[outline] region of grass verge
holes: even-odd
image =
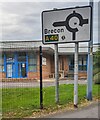
[[[67,85],[64,84],[59,86],[59,97],[60,99],[59,104],[58,106],[55,102],[55,87],[51,87],[43,88],[43,103],[44,109],[42,110],[38,109],[40,108],[39,98],[39,88],[3,88],[2,91],[2,112],[3,118],[8,118],[6,117],[13,118],[20,118],[29,116],[33,116],[34,117],[42,113],[49,113],[56,110],[61,109],[69,105],[72,105],[73,103],[73,93],[74,85],[71,84]],[[85,101],[86,91],[86,85],[78,85],[78,103],[81,104],[82,104],[83,101]],[[93,98],[100,99],[100,95],[98,93],[99,85],[93,85]]]

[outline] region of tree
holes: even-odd
[[[94,61],[93,70],[93,79],[95,84],[100,84],[100,61],[99,63],[100,59],[100,46],[94,55],[94,58],[93,63]]]

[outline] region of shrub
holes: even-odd
[[[99,79],[100,73],[100,67],[99,69],[100,65],[100,61],[99,63],[100,57],[100,46],[94,55],[94,60],[93,73],[93,79],[95,84],[100,84],[100,77]]]
[[[100,72],[96,74],[95,74],[93,78],[95,84],[100,84]]]

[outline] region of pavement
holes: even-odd
[[[96,102],[94,103],[93,103],[88,106],[83,108],[84,107],[77,109],[76,109],[72,111],[64,111],[49,115],[48,115],[43,118],[98,118],[98,120],[100,120],[99,110],[100,108],[100,103]]]
[[[39,87],[40,85],[40,81],[39,80],[37,81],[23,82],[0,82],[0,88],[14,88],[23,87],[21,88],[30,87]],[[49,80],[51,79],[47,80],[44,80],[43,83],[43,87],[54,86],[55,86],[55,80],[53,79]],[[59,80],[59,84],[74,84],[74,80]],[[87,84],[87,80],[78,80],[78,84]]]

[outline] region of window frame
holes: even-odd
[[[80,72],[86,72],[87,70],[87,55],[79,55],[79,57],[78,61],[79,63],[79,59],[81,59],[81,64],[78,63],[78,69]],[[71,55],[70,57],[69,55],[69,71],[74,71],[74,63],[74,62],[71,62],[70,63],[71,60],[70,59],[73,59],[72,61],[75,61],[74,60],[74,55]],[[86,61],[86,64],[84,66],[84,61]],[[82,69],[80,69],[81,66]],[[73,63],[72,65],[71,63],[72,63]],[[84,68],[85,66],[85,70]],[[71,68],[71,69],[70,70],[70,68]]]
[[[33,52],[29,53],[28,54],[28,71],[31,72],[37,72],[37,56],[36,52],[32,53]],[[29,63],[29,59],[32,59],[33,63]],[[31,70],[30,69],[30,66],[36,67]],[[35,64],[34,62],[35,60]]]
[[[1,54],[0,57],[0,62],[1,60],[0,64],[1,68],[0,66],[0,72],[5,72],[4,67],[4,55]]]

